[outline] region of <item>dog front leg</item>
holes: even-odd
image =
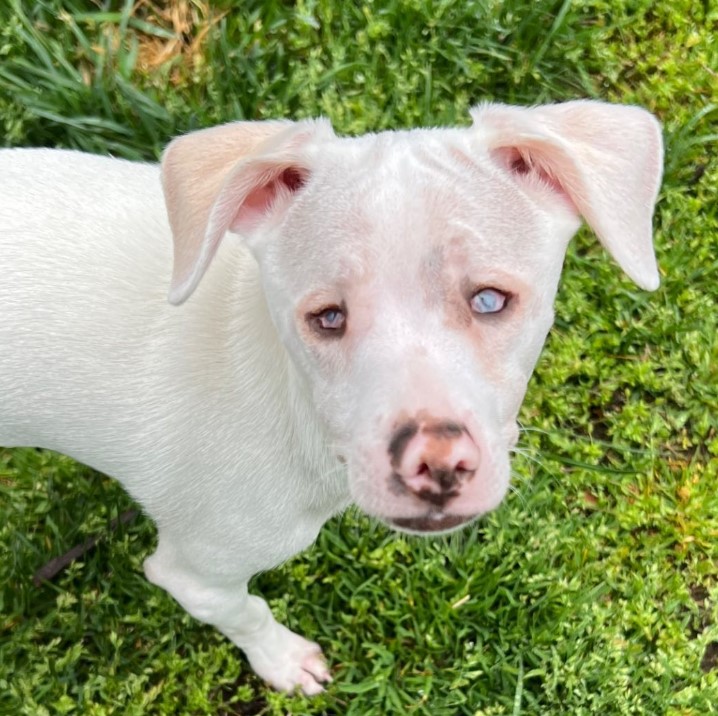
[[[180,556],[177,550],[160,536],[159,546],[155,553],[145,560],[144,569],[148,580],[169,592],[186,611],[199,620],[213,625],[244,651],[253,670],[276,689],[291,692],[299,688],[307,696],[323,691],[322,683],[332,681],[319,645],[303,638],[276,621],[267,604],[262,598],[248,594],[246,578],[230,578],[207,563],[200,565]]]

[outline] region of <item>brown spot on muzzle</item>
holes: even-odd
[[[424,489],[414,493],[418,498],[435,506],[442,508],[450,501],[459,495],[459,491],[447,489],[442,487],[442,492],[435,492],[430,489]]]
[[[409,421],[398,428],[395,432],[390,442],[388,450],[391,460],[391,464],[393,468],[397,469],[401,463],[404,452],[411,439],[415,436],[419,429],[419,424],[415,421]]]
[[[444,421],[427,425],[422,428],[422,432],[438,438],[450,439],[459,437],[464,432],[468,433],[465,427],[457,423],[450,421]]]
[[[456,469],[439,468],[431,470],[431,476],[435,483],[444,491],[448,491],[455,487],[459,482]]]

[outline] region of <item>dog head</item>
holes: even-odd
[[[473,127],[393,132],[339,139],[326,121],[234,123],[175,139],[163,158],[163,181],[176,249],[170,301],[179,305],[193,293],[227,231],[241,235],[257,261],[272,321],[306,385],[338,455],[347,462],[351,495],[360,507],[399,529],[416,532],[448,531],[497,506],[509,483],[509,451],[517,439],[516,417],[529,379],[553,319],[553,302],[567,245],[583,218],[624,271],[643,288],[656,289],[658,276],[651,240],[651,220],[661,175],[662,146],[659,124],[642,109],[584,101],[526,109],[488,104],[473,110]]]

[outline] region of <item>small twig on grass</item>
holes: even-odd
[[[94,547],[106,534],[98,534],[88,538],[81,544],[75,546],[63,554],[51,560],[42,566],[34,575],[32,579],[35,586],[38,587],[45,581],[49,581],[74,561],[82,556]],[[127,510],[118,517],[111,520],[110,525],[110,531],[116,530],[119,525],[124,525],[135,519],[140,512],[137,510]]]

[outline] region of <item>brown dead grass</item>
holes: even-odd
[[[137,67],[141,73],[149,73],[168,63],[174,63],[171,79],[176,84],[185,73],[202,64],[204,55],[204,44],[213,25],[217,23],[226,13],[212,8],[210,3],[203,0],[170,0],[166,2],[155,2],[151,0],[139,0],[133,9],[133,15],[145,22],[172,33],[172,38],[164,38],[138,31],[139,51]]]

